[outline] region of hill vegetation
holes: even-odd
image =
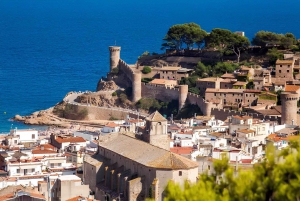
[[[169,201],[179,200],[184,201],[205,201],[209,200],[220,201],[243,201],[247,200],[256,201],[282,201],[280,200],[291,201],[300,200],[300,180],[299,176],[300,172],[300,153],[299,142],[291,142],[290,147],[280,151],[276,151],[274,146],[268,146],[266,154],[266,158],[260,163],[254,165],[253,169],[247,170],[236,170],[228,164],[228,158],[225,157],[221,160],[214,160],[214,166],[215,172],[210,175],[206,174],[199,175],[199,181],[195,184],[191,184],[187,181],[183,187],[183,188],[174,182],[170,181],[165,190],[166,196],[164,200]]]

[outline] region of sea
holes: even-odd
[[[109,71],[109,55],[108,46],[115,45],[121,46],[121,58],[128,63],[135,63],[138,57],[145,51],[159,53],[163,38],[171,25],[192,22],[199,24],[201,28],[209,32],[214,28],[222,28],[234,31],[244,31],[246,36],[251,40],[256,32],[263,30],[279,33],[291,32],[300,39],[299,21],[300,17],[300,0],[253,0],[249,1],[237,0],[153,0],[149,1],[145,0],[0,0],[0,133],[7,133],[12,128],[32,128],[41,129],[45,127],[30,126],[9,120],[16,115],[28,115],[36,111],[46,109],[61,101],[69,91],[95,91],[98,80]]]

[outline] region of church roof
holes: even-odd
[[[146,120],[154,122],[168,121],[157,111],[155,111],[155,112],[151,114],[151,115],[146,118]]]
[[[166,169],[170,170],[179,169],[190,169],[199,167],[197,163],[189,159],[161,148],[155,146],[150,144],[126,135],[119,133],[111,133],[101,137],[99,143],[99,149],[104,148],[109,150],[122,156],[130,159],[145,166],[160,169]]]

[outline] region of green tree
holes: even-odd
[[[195,43],[198,47],[199,50],[201,46],[204,42],[204,40],[207,34],[206,31],[202,30],[200,26],[198,24],[194,23],[186,23],[184,24],[179,24],[171,26],[168,31],[166,35],[163,39],[164,42],[161,49],[166,49],[179,50],[183,49],[185,43],[187,49],[191,49],[194,45]]]
[[[216,76],[220,76],[226,73],[231,73],[235,71],[233,70],[236,70],[239,66],[235,64],[227,62],[218,62],[213,68],[214,75]]]
[[[151,67],[147,66],[144,66],[142,70],[143,75],[144,74],[147,74],[151,72],[152,71]]]
[[[237,170],[239,174],[235,175],[235,170],[228,165],[228,159],[216,160],[214,163],[215,172],[210,175],[204,174],[200,175],[199,180],[196,184],[185,183],[183,188],[171,181],[168,184],[165,190],[165,201],[174,201],[176,200],[187,201],[191,200],[196,201],[208,200],[223,201],[227,200],[234,201],[243,201],[247,200],[256,201],[282,201],[280,200],[291,201],[300,200],[300,153],[299,142],[294,142],[292,141],[289,148],[279,151],[272,146],[268,146],[265,159],[262,162],[255,164],[252,170]]]
[[[281,34],[277,34],[272,32],[266,31],[260,31],[256,33],[252,41],[253,44],[256,45],[260,46],[264,48],[267,46],[276,46],[281,45],[281,41],[284,36]]]
[[[297,43],[295,36],[291,33],[286,33],[282,39],[281,40],[281,45],[282,45],[284,49],[288,49],[290,48]]]
[[[204,78],[202,77],[207,77],[212,76],[212,67],[209,65],[207,66],[202,63],[203,62],[199,62],[198,61],[197,66],[194,67],[194,75],[198,76]]]
[[[249,46],[250,45],[250,41],[246,37],[238,35],[239,34],[233,34],[230,40],[228,45],[228,49],[232,51],[237,57],[237,61],[239,64],[240,60],[241,52],[242,51],[246,50]]]
[[[283,53],[277,50],[279,49],[275,48],[271,48],[273,49],[269,49],[267,53],[268,54],[266,54],[269,59],[269,61],[270,65],[275,66],[277,60],[279,59],[283,59],[284,57]]]
[[[237,57],[238,64],[240,60],[241,51],[247,49],[250,44],[248,38],[244,37],[225,29],[216,28],[212,30],[212,32],[206,37],[207,46],[215,48],[220,52],[222,58],[224,54],[224,53],[229,50],[233,52]]]

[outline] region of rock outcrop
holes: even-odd
[[[115,83],[114,81],[106,81],[100,80],[98,83],[97,87],[97,91],[115,91],[119,88]]]

